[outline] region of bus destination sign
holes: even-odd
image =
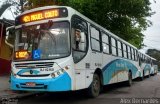
[[[54,18],[59,17],[59,10],[57,9],[53,9],[55,10],[49,10],[41,12],[33,13],[26,15],[25,14],[22,18],[22,21],[25,23],[34,21],[46,19],[50,18]]]
[[[59,8],[57,9],[53,8],[55,9],[50,9],[42,10],[38,11],[25,14],[21,16],[17,17],[15,23],[16,21],[16,25],[22,24],[25,23],[34,22],[35,21],[49,19],[54,18],[58,18],[67,17],[68,16],[68,12],[66,8]]]

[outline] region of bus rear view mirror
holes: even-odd
[[[14,47],[15,35],[15,30],[14,26],[10,26],[12,27],[8,27],[6,30],[6,37],[5,42],[9,47],[13,48]]]

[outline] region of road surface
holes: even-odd
[[[104,91],[96,98],[95,99],[87,98],[83,92],[72,92],[54,93],[49,93],[36,95],[21,99],[18,99],[18,104],[160,104],[160,73],[158,73],[158,74],[149,78],[146,78],[142,81],[137,81],[139,80],[134,81],[132,86],[131,87],[127,87],[124,83],[122,83],[106,86],[104,87]]]

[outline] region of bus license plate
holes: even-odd
[[[33,82],[28,82],[27,81],[26,86],[31,87],[35,87],[37,85]]]

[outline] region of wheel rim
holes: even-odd
[[[93,79],[92,90],[92,91],[94,95],[94,96],[98,96],[99,95],[100,87],[100,83],[99,78],[96,74]]]

